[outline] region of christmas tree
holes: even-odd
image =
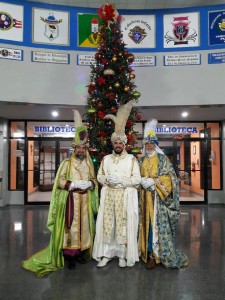
[[[98,14],[102,21],[99,31],[101,40],[95,58],[96,63],[91,66],[90,83],[88,86],[87,121],[87,125],[89,130],[90,154],[95,162],[100,162],[103,156],[112,152],[112,147],[110,139],[111,135],[114,131],[114,124],[112,120],[104,119],[106,114],[111,114],[116,115],[119,106],[125,104],[130,101],[134,100],[138,101],[140,94],[136,89],[134,82],[135,76],[134,71],[131,66],[134,60],[134,55],[125,48],[125,44],[122,39],[123,35],[120,28],[120,24],[121,18],[118,13],[111,4],[105,4],[98,10]],[[135,107],[133,107],[127,122],[125,131],[128,141],[125,149],[129,152],[135,152],[136,134],[133,130],[134,123],[142,118]]]

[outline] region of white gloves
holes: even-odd
[[[92,182],[91,181],[81,180],[79,183],[78,188],[82,190],[85,190],[91,187],[92,186]]]
[[[92,182],[90,181],[82,180],[78,180],[76,181],[72,181],[70,185],[69,190],[78,189],[85,190],[91,187],[92,186]]]
[[[115,176],[111,175],[107,177],[107,183],[114,185],[116,185],[122,183],[121,179],[119,178],[115,175],[113,175]]]
[[[141,181],[141,185],[142,185],[144,189],[150,189],[152,191],[156,190],[155,189],[155,183],[153,179],[152,178],[148,178],[142,177]]]

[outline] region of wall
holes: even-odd
[[[2,76],[0,83],[1,96],[0,100],[4,101],[38,103],[73,105],[86,105],[87,101],[87,85],[90,81],[90,66],[80,66],[76,65],[76,57],[79,52],[69,52],[71,61],[69,65],[52,64],[31,62],[31,51],[36,49],[18,47],[24,50],[24,61],[20,61],[0,60],[0,67],[4,69],[4,76]],[[135,84],[141,93],[139,100],[138,105],[143,106],[154,106],[197,105],[224,104],[223,90],[225,66],[224,64],[208,65],[207,60],[208,51],[202,52],[202,64],[197,66],[179,66],[167,67],[163,66],[163,53],[155,53],[156,56],[157,66],[153,67],[138,67],[134,68],[136,77]],[[0,45],[3,47],[13,47],[9,45]],[[82,54],[90,54],[90,52],[82,52]],[[50,51],[59,53],[59,51],[52,50]],[[39,51],[47,51],[42,49]],[[13,82],[13,85],[8,83]],[[222,52],[218,50],[216,52]]]

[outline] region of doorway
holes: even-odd
[[[207,177],[205,175],[205,148],[205,140],[187,137],[182,139],[164,140],[160,140],[160,147],[164,152],[170,160],[173,165],[175,171],[179,181],[180,191],[180,201],[181,203],[202,204],[206,202],[206,186],[205,181]]]
[[[47,204],[50,202],[51,194],[56,174],[59,166],[62,161],[70,156],[71,152],[71,144],[72,140],[71,138],[65,139],[53,138],[49,139],[43,138],[45,139],[35,138],[37,139],[28,138],[27,164],[28,168],[27,177],[27,184],[25,196],[25,204]]]

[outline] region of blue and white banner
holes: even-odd
[[[122,15],[121,30],[123,34],[123,40],[125,44],[126,44],[128,48],[155,48],[156,46],[155,31],[155,15]]]
[[[164,15],[163,19],[164,33],[164,48],[174,48],[183,47],[181,48],[190,47],[196,47],[200,45],[199,21],[199,12],[194,12],[192,13],[184,13],[176,14]]]
[[[212,12],[209,12],[209,45],[216,45],[225,44],[225,11],[216,11]]]
[[[10,40],[15,41],[22,42],[23,40],[23,6],[19,5],[15,5],[2,2],[0,2],[0,39]]]

